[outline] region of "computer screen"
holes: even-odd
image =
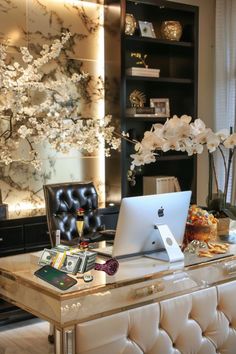
[[[112,254],[113,257],[129,256],[140,255],[151,252],[155,252],[159,249],[163,248],[159,235],[158,236],[159,231],[153,227],[156,225],[163,224],[168,226],[178,244],[181,245],[183,240],[190,201],[191,195],[191,191],[183,191],[178,192],[123,198],[121,204]]]

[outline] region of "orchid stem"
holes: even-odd
[[[215,163],[213,154],[211,155],[212,159],[211,157],[211,163],[213,172],[214,178],[216,185],[217,195],[219,192],[219,187],[218,180],[216,172]]]
[[[225,192],[225,197],[227,197],[228,190],[228,186],[229,182],[230,172],[232,161],[233,156],[235,151],[235,146],[234,148],[229,150],[228,165],[228,167],[225,179],[225,187],[224,194]]]
[[[220,145],[218,146],[219,148],[219,150],[222,156],[224,166],[225,174],[225,178],[224,191],[225,199],[226,197],[228,186],[228,176],[230,167],[229,165],[227,170],[226,159],[225,157],[222,149]]]

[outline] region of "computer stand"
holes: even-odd
[[[184,255],[174,237],[171,231],[167,225],[165,224],[154,224],[154,229],[159,231],[160,236],[159,234],[161,244],[162,244],[164,250],[163,251],[147,254],[145,254],[145,256],[170,262],[184,261]]]

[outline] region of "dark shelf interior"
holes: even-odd
[[[107,34],[110,41],[107,46],[106,60],[109,65],[106,68],[106,84],[115,87],[110,97],[106,96],[106,112],[115,116],[117,124],[121,130],[129,133],[130,138],[140,142],[143,137],[144,132],[151,129],[154,123],[166,123],[167,117],[153,117],[149,116],[139,117],[133,117],[128,114],[127,109],[133,107],[129,96],[137,89],[145,98],[144,107],[150,107],[150,99],[165,99],[169,100],[170,118],[174,115],[180,116],[185,114],[191,116],[193,121],[197,116],[198,68],[198,7],[164,0],[122,0],[116,3],[120,10],[111,20],[109,16],[105,19],[113,32]],[[192,189],[192,202],[196,201],[196,157],[174,151],[166,153],[160,153],[155,163],[147,164],[137,169],[135,186],[131,186],[127,178],[127,173],[130,167],[131,160],[130,155],[135,153],[134,144],[122,141],[120,155],[115,153],[111,160],[111,165],[107,164],[107,174],[106,179],[109,186],[109,194],[113,186],[115,192],[121,187],[121,197],[128,196],[143,195],[143,176],[176,176],[182,190]],[[179,21],[182,27],[182,34],[179,41],[165,39],[161,30],[161,26],[164,21]],[[138,63],[139,60],[134,53],[145,59],[145,64],[151,69],[160,69],[159,77],[143,76],[135,76],[128,73],[127,69],[135,67],[145,68],[144,63]],[[145,21],[153,26],[155,37],[143,37],[139,27],[139,21]],[[125,34],[125,14],[131,14],[136,22],[136,28],[133,34]],[[109,50],[109,45],[116,41],[118,50],[114,53]],[[110,173],[111,167],[115,173]],[[109,185],[109,175],[112,179]],[[120,72],[113,69],[120,68]],[[116,32],[118,37],[113,37]]]
[[[182,78],[171,78],[161,77],[157,78],[153,77],[135,76],[129,76],[129,74],[126,78],[127,82],[128,80],[133,81],[144,81],[165,83],[182,84],[192,84],[193,82],[193,80],[192,79]]]

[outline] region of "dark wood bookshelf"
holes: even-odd
[[[150,129],[154,123],[164,123],[167,118],[146,116],[142,117],[134,117],[127,115],[126,109],[131,107],[129,100],[129,94],[136,90],[145,94],[147,108],[151,98],[168,98],[170,106],[170,118],[174,115],[180,116],[185,114],[191,116],[193,120],[197,118],[198,84],[198,32],[199,10],[197,6],[176,3],[171,1],[157,0],[142,0],[138,1],[132,0],[110,0],[105,3],[106,7],[105,12],[105,85],[107,89],[105,93],[106,114],[111,114],[115,125],[120,131],[129,132],[131,137],[140,141],[145,131]],[[131,185],[126,177],[131,163],[130,154],[135,152],[132,144],[122,140],[120,153],[116,152],[106,161],[106,168],[107,198],[109,202],[121,197],[143,195],[143,176],[169,175],[177,177],[182,190],[192,189],[192,202],[196,202],[196,187],[197,165],[196,156],[190,156],[186,154],[179,154],[174,151],[159,155],[156,162],[143,166],[137,174],[135,187]],[[125,14],[132,14],[138,24],[140,20],[152,23],[156,38],[142,36],[138,26],[132,35],[125,34]],[[146,60],[148,68],[160,70],[160,77],[127,75],[126,70],[132,67],[143,67],[137,64],[137,59],[130,54],[136,52],[147,55]],[[161,22],[175,20],[181,23],[183,31],[179,41],[162,38],[160,28]]]

